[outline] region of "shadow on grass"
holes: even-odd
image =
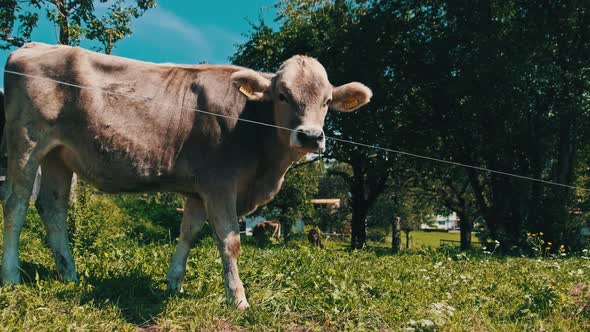
[[[118,276],[107,278],[92,278],[87,279],[88,284],[93,285],[93,288],[87,293],[82,296],[82,303],[87,303],[92,302],[96,305],[107,304],[112,304],[118,307],[123,317],[127,322],[140,327],[152,324],[164,307],[171,294],[158,288],[152,286],[153,279],[140,271],[132,271],[128,275]]]
[[[104,278],[91,277],[86,279],[86,284],[91,285],[81,296],[81,303],[97,306],[106,305],[115,305],[120,311],[123,318],[129,323],[139,327],[150,326],[161,312],[171,296],[177,296],[153,286],[154,280],[148,275],[138,270],[130,271],[127,275]],[[38,280],[57,280],[57,272],[37,263],[21,262],[21,275],[23,283],[28,286],[34,286]],[[65,299],[73,296],[77,291],[65,289],[57,293],[57,298]]]
[[[32,284],[36,283],[37,275],[39,280],[46,280],[57,279],[57,274],[55,270],[50,270],[45,266],[40,264],[28,262],[21,262],[21,276],[23,284]]]

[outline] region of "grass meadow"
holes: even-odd
[[[287,246],[276,244],[267,248],[256,248],[249,239],[244,239],[239,268],[252,309],[242,313],[225,304],[220,259],[212,238],[205,235],[191,252],[183,294],[171,295],[166,292],[165,276],[174,245],[180,214],[175,215],[174,204],[164,213],[142,213],[129,208],[134,199],[91,194],[86,196],[84,206],[76,209],[77,221],[71,227],[73,249],[81,282],[65,284],[57,281],[54,263],[44,239],[44,231],[36,211],[32,208],[22,235],[21,250],[24,284],[14,287],[0,287],[0,330],[49,331],[184,331],[217,330],[230,331],[253,330],[336,331],[345,330],[416,331],[590,331],[590,259],[580,254],[551,259],[536,259],[521,257],[503,257],[476,251],[463,254],[453,249],[424,247],[392,254],[384,244],[372,243],[367,250],[352,252],[346,249],[347,244],[329,239],[325,250],[312,249],[301,239]],[[437,234],[416,232],[413,239],[435,247],[438,243]],[[166,199],[150,202],[164,207],[171,204]]]

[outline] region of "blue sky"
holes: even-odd
[[[248,20],[256,22],[261,14],[266,22],[274,26],[276,11],[273,5],[277,0],[208,1],[196,0],[163,0],[158,2],[157,7],[150,10],[140,18],[133,22],[133,34],[118,43],[112,53],[116,55],[153,62],[192,63],[204,61],[211,63],[229,63],[228,57],[235,52],[235,45],[245,41],[243,34],[249,31]],[[55,44],[57,39],[57,29],[43,17],[33,35],[33,40],[48,43]],[[0,50],[0,61],[2,69],[11,50],[6,51]],[[0,75],[0,87],[3,87],[3,75]],[[97,11],[102,9],[97,5]],[[88,42],[81,45],[88,46]]]

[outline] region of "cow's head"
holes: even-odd
[[[249,69],[244,69],[233,74],[232,78],[237,88],[251,100],[268,100],[273,102],[275,125],[291,129],[295,131],[279,130],[279,137],[283,142],[299,152],[314,152],[325,149],[325,136],[323,130],[324,121],[328,108],[344,112],[353,111],[368,103],[372,96],[371,89],[360,83],[354,82],[335,87],[329,82],[327,74],[323,66],[314,58],[303,56],[294,56],[282,64],[277,73],[273,76],[264,75]]]

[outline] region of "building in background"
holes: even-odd
[[[421,229],[432,230],[459,230],[459,219],[455,212],[445,216],[443,215],[439,215],[435,216],[433,221],[429,224],[425,223],[421,225]]]

